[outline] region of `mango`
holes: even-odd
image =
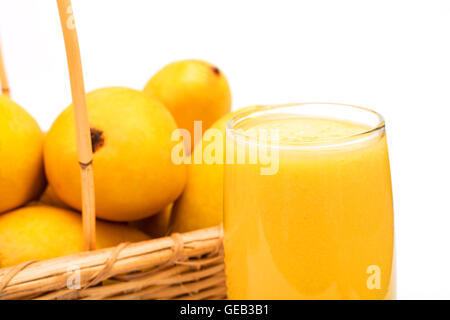
[[[168,110],[159,102],[136,90],[119,87],[111,87],[96,90],[87,94],[87,102],[93,150],[93,163],[97,217],[112,221],[133,221],[148,217],[162,210],[179,196],[183,190],[186,178],[186,169],[183,164],[177,165],[171,159],[172,148],[178,143],[171,139],[173,132],[178,128],[175,121]],[[49,183],[57,197],[74,209],[81,211],[81,193],[80,170],[77,158],[73,109],[70,105],[55,121],[46,136],[44,146],[45,169]]]
[[[42,151],[44,135],[36,121],[21,107],[5,95],[0,95],[0,213],[19,207],[39,196],[45,186],[45,180]]]
[[[41,205],[26,207],[0,215],[0,267],[6,267],[32,260],[44,260],[77,253],[82,252],[83,246],[82,221],[79,213],[59,208]],[[96,244],[98,249],[115,246],[123,242],[135,242],[150,239],[143,232],[125,225],[97,220],[96,227]]]

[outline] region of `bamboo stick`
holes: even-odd
[[[88,118],[86,97],[82,69],[79,45],[73,14],[72,6],[70,0],[57,0],[60,19],[66,50],[71,87],[74,112],[76,125],[76,130],[78,159],[80,166],[80,170],[82,190],[82,212],[84,247],[85,250],[95,250],[95,200],[94,183],[92,165],[92,147],[89,123]]]
[[[1,89],[1,93],[7,96],[10,96],[10,90],[8,80],[6,73],[3,57],[2,52],[2,47],[0,42],[0,79]]]

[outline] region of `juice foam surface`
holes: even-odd
[[[259,132],[259,130],[276,130],[279,135],[280,143],[306,143],[330,141],[336,139],[350,137],[367,132],[371,129],[369,126],[357,123],[341,120],[322,118],[302,117],[294,116],[292,117],[255,119],[244,123],[241,128],[245,133],[249,134],[252,132]]]

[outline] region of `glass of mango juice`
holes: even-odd
[[[227,123],[226,158],[224,177],[224,243],[227,292],[229,299],[391,299],[395,298],[393,205],[390,170],[384,118],[376,112],[356,106],[322,103],[301,104],[247,108]]]

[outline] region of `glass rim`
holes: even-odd
[[[285,108],[292,108],[311,105],[323,105],[345,107],[362,111],[377,117],[377,125],[371,125],[369,129],[347,136],[330,138],[317,141],[291,142],[275,143],[276,144],[268,143],[266,145],[279,146],[284,145],[292,147],[294,146],[301,147],[315,147],[332,146],[350,141],[353,143],[374,135],[381,133],[385,130],[385,119],[380,113],[368,108],[350,104],[327,102],[304,102],[300,103],[289,103],[277,105],[258,105],[250,106],[239,112],[229,119],[226,124],[226,134],[239,138],[250,139],[251,137],[243,132],[244,131],[234,128],[243,120],[249,118],[252,114]],[[327,117],[330,119],[337,119],[334,117]]]

